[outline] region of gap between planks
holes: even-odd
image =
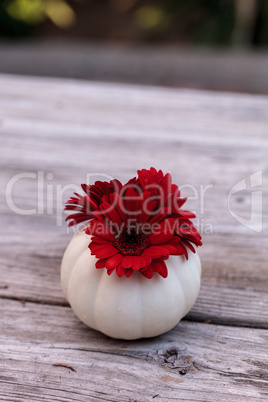
[[[258,329],[264,329],[264,330],[268,329],[268,326],[265,322],[264,324],[253,322],[240,322],[236,320],[225,319],[223,318],[216,319],[212,317],[207,319],[208,315],[206,313],[203,317],[200,313],[194,314],[190,311],[185,317],[183,317],[181,321],[185,321],[194,323],[198,323],[215,325],[219,326],[232,327]],[[30,303],[39,305],[43,306],[47,306],[66,307],[71,309],[70,303],[66,302],[56,302],[48,300],[39,300],[35,299],[11,296],[0,295],[0,300],[16,301],[20,303],[24,306],[26,303]]]

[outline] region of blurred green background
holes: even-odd
[[[221,46],[266,47],[268,43],[268,0],[166,0],[150,1],[128,0],[0,0],[0,39],[51,38],[61,38],[84,39],[133,43],[164,43],[190,45]]]

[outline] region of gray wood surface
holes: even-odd
[[[205,401],[268,400],[267,352],[268,348],[268,255],[267,248],[268,232],[267,211],[268,97],[240,95],[122,85],[0,75],[0,210],[1,214],[0,271],[0,357],[0,400],[9,401],[63,401],[107,400],[111,401],[188,400]],[[203,233],[204,246],[200,250],[203,271],[201,292],[195,305],[186,318],[172,331],[154,339],[126,342],[113,340],[87,328],[76,319],[62,295],[59,278],[61,257],[72,233],[68,233],[61,214],[62,204],[76,188],[62,190],[71,183],[76,186],[85,181],[87,174],[96,174],[93,180],[105,173],[124,181],[134,176],[137,169],[151,166],[171,171],[175,183],[184,187],[182,193],[189,196],[186,206],[196,212],[199,224],[213,232]],[[262,208],[258,203],[257,214],[263,216],[262,232],[256,232],[240,223],[231,216],[227,206],[228,192],[238,182],[262,170]],[[28,215],[16,214],[7,204],[5,189],[14,175],[25,172],[35,174],[44,175],[44,213],[37,199],[37,180],[29,178],[20,179],[13,187],[13,202],[21,209],[39,208],[39,213]],[[252,192],[249,188],[234,195],[231,201],[232,210],[245,218],[249,218]],[[204,207],[193,196],[193,190],[188,185],[193,185],[200,197],[200,186],[210,186],[205,194]]]

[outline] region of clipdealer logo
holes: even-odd
[[[56,222],[57,226],[62,226],[64,219],[63,207],[64,208],[66,193],[73,192],[81,193],[81,188],[76,184],[67,184],[65,185],[53,183],[54,177],[53,173],[46,173],[42,171],[36,172],[22,172],[11,177],[7,184],[5,193],[7,205],[11,211],[19,215],[52,215],[56,214]],[[227,207],[231,216],[240,224],[255,232],[262,232],[263,228],[262,217],[263,213],[262,196],[263,192],[261,187],[263,182],[263,172],[260,170],[240,180],[229,190],[227,198]],[[206,221],[205,205],[208,196],[206,192],[210,189],[212,192],[214,186],[210,184],[206,186],[201,185],[198,187],[187,184],[183,184],[179,189],[192,193],[187,198],[195,203],[199,212],[195,224],[197,230],[203,234],[211,234],[214,232],[212,223]],[[16,184],[24,185],[25,181],[30,180],[34,182],[36,189],[37,202],[31,207],[20,206],[19,198],[14,194],[16,189]],[[232,209],[231,202],[232,198],[239,194],[240,191],[250,190],[250,217],[248,220]],[[109,181],[114,178],[106,174],[98,173],[87,173],[85,182],[91,184],[97,180],[104,180]]]
[[[231,216],[238,222],[244,226],[256,232],[262,232],[263,227],[262,214],[263,207],[262,200],[262,191],[261,187],[263,183],[262,169],[250,175],[248,178],[244,178],[234,185],[230,190],[228,194],[228,209]],[[251,194],[250,193],[251,200],[250,202],[251,206],[250,217],[251,218],[247,219],[241,216],[237,213],[233,211],[230,204],[233,196],[244,190],[250,190]]]

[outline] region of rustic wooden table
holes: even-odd
[[[29,78],[1,75],[0,83],[1,200],[0,303],[1,307],[0,362],[0,401],[89,401],[94,400],[117,401],[170,401],[175,400],[216,401],[248,401],[268,399],[268,332],[267,174],[268,138],[268,97],[204,92],[50,79]],[[73,191],[73,187],[86,180],[86,175],[105,173],[123,180],[134,176],[137,169],[152,166],[172,172],[174,182],[182,186],[182,192],[190,197],[186,205],[197,213],[197,224],[203,235],[204,245],[200,250],[203,270],[201,291],[194,308],[178,326],[168,333],[153,339],[134,341],[117,341],[89,329],[76,318],[64,298],[60,286],[60,265],[63,252],[71,237],[63,223],[62,204]],[[228,208],[228,196],[234,188]]]

